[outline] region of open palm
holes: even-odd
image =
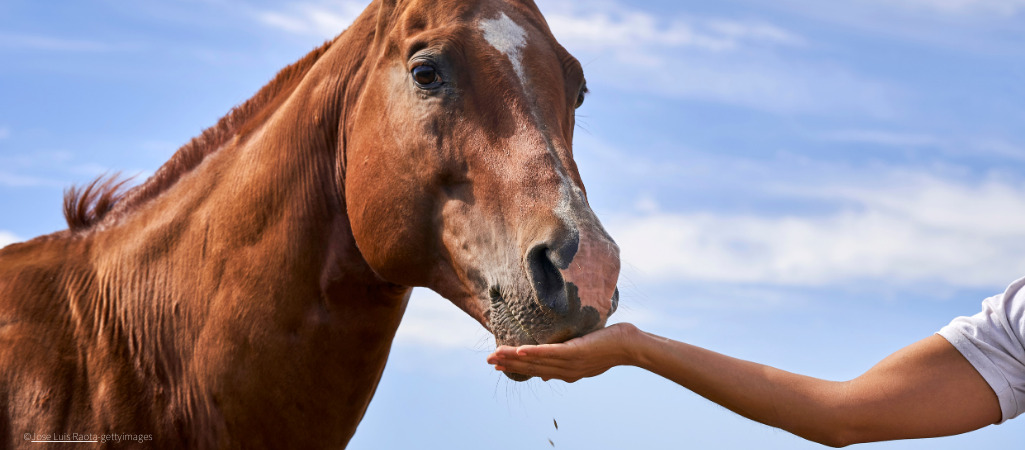
[[[564,343],[513,347],[501,346],[487,358],[487,362],[496,366],[498,370],[539,377],[546,381],[550,379],[560,379],[571,383],[583,378],[596,376],[617,365],[630,364],[634,358],[626,344],[630,340],[635,338],[640,331],[633,324],[619,323]]]

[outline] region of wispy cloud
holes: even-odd
[[[10,138],[11,134],[10,128],[6,127],[0,127],[0,140],[2,140]]]
[[[541,5],[556,38],[583,61],[597,63],[587,66],[589,79],[607,88],[631,90],[664,97],[720,103],[778,113],[844,114],[854,112],[877,117],[891,117],[897,108],[893,103],[902,96],[895,88],[878,81],[865,78],[833,62],[817,61],[802,52],[813,45],[802,35],[765,21],[693,16],[663,17],[616,2],[587,3],[577,0],[564,0]]]
[[[10,232],[6,231],[0,230],[0,248],[2,248],[13,243],[22,241],[22,239],[18,237],[14,234]]]
[[[679,213],[660,212],[611,222],[610,228],[622,248],[625,261],[637,268],[638,276],[651,281],[688,280],[794,286],[841,285],[868,282],[897,285],[928,283],[954,287],[994,287],[1008,282],[1025,272],[1025,263],[1020,256],[1025,249],[1025,189],[1018,183],[991,179],[975,182],[949,180],[926,174],[893,171],[890,182],[880,185],[825,185],[792,194],[824,198],[846,206],[833,213],[802,215],[762,215],[707,212]]]
[[[933,12],[948,15],[993,15],[1007,17],[1013,16],[1025,11],[1025,0],[862,0],[863,2],[885,7],[898,8],[904,8],[916,11],[922,11]]]
[[[0,185],[10,187],[58,187],[65,184],[51,178],[0,171]]]
[[[108,166],[94,162],[76,160],[75,155],[67,151],[38,151],[0,155],[0,186],[15,187],[65,187],[71,184],[72,180],[87,181],[104,174],[112,174],[119,171]],[[135,175],[135,180],[143,180],[153,172],[146,170],[120,171],[129,176]]]
[[[991,138],[973,140],[971,144],[971,149],[982,153],[1005,158],[1019,160],[1025,160],[1025,146],[1015,144],[1002,139]]]
[[[754,5],[782,9],[794,15],[812,19],[867,35],[920,43],[939,48],[966,51],[980,54],[1021,55],[1023,51],[1021,40],[1022,18],[1025,11],[1025,0],[858,0],[839,2],[824,2],[817,0],[779,0],[769,3],[752,0],[745,0]]]
[[[901,97],[895,89],[876,81],[866,79],[835,64],[817,63],[806,59],[782,57],[778,49],[801,49],[810,45],[803,36],[766,21],[717,17],[681,16],[665,18],[615,2],[583,2],[579,0],[559,0],[541,5],[547,20],[559,41],[586,62],[611,58],[611,63],[589,68],[588,75],[595,85],[642,92],[646,94],[720,103],[781,113],[845,114],[853,111],[877,117],[890,117],[894,112],[894,100]],[[333,37],[349,26],[366,6],[362,1],[315,1],[269,10],[258,10],[252,14],[262,24],[288,33],[326,38]]]
[[[264,25],[290,33],[302,35],[311,35],[326,39],[334,37],[350,26],[366,7],[365,2],[351,1],[323,1],[319,2],[292,4],[280,10],[261,10],[254,13],[256,18]]]
[[[926,133],[907,132],[872,129],[849,129],[822,133],[818,137],[828,141],[842,143],[906,149],[934,149],[952,155],[988,156],[1018,161],[1025,160],[1025,148],[1002,139],[994,138],[967,138],[942,136]]]
[[[582,8],[593,11],[580,13],[572,4],[564,3],[562,7],[546,14],[546,19],[558,39],[565,45],[579,49],[599,51],[635,51],[640,48],[691,48],[713,52],[735,51],[748,46],[779,45],[804,45],[804,39],[788,31],[764,22],[741,21],[707,18],[680,18],[665,23],[649,13],[617,7],[606,11],[595,11],[591,8]]]
[[[798,60],[788,60],[770,56],[747,55],[749,57],[724,59],[696,57],[673,59],[667,55],[664,65],[655,70],[635,75],[648,80],[630,86],[643,89],[654,95],[669,95],[681,98],[721,103],[784,114],[844,115],[853,113],[882,118],[894,116],[900,108],[893,100],[903,97],[899,90],[882,82],[871,80],[838,66]]]
[[[830,141],[849,143],[855,143],[896,147],[925,147],[943,145],[945,141],[933,135],[918,133],[899,132],[880,130],[843,130],[824,133],[822,137]]]
[[[58,37],[22,34],[0,34],[0,48],[4,48],[20,50],[44,51],[79,52],[106,52],[130,49],[132,45],[120,44],[113,44],[84,39],[75,39]]]

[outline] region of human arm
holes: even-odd
[[[997,398],[987,383],[959,352],[943,338],[935,335],[915,343],[891,355],[856,379],[845,382],[825,381],[726,356],[694,346],[646,333],[629,324],[619,324],[563,344],[500,348],[487,359],[498,368],[529,375],[573,381],[602,373],[615,365],[634,365],[663,376],[741,415],[771,426],[778,427],[810,440],[832,446],[842,446],[860,442],[941,436],[969,431],[1000,421],[1001,413]]]

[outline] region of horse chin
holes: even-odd
[[[516,347],[522,345],[537,345],[537,341],[528,336],[526,340],[505,338],[505,339],[495,337],[497,346],[509,346]],[[534,377],[513,372],[503,371],[503,374],[513,381],[522,382],[526,381]],[[503,331],[508,332],[508,330],[504,330]]]
[[[526,381],[534,377],[519,374],[506,371],[504,371],[503,374],[513,381],[522,382]]]

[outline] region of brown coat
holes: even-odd
[[[148,181],[123,193],[110,181],[70,191],[64,203],[70,229],[0,249],[0,448],[33,448],[25,436],[54,440],[66,433],[144,435],[144,448],[340,448],[352,437],[377,385],[413,285],[435,289],[495,333],[498,343],[555,342],[599,328],[615,308],[619,252],[590,210],[571,153],[574,108],[584,89],[580,65],[556,43],[535,5],[529,1],[376,1],[341,35],[282,71],[268,86],[180,150]],[[422,83],[435,72],[439,83]]]

